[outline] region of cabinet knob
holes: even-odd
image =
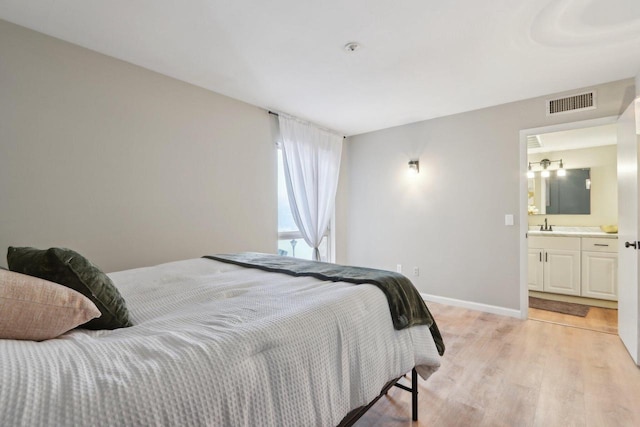
[[[625,242],[625,248],[634,247],[632,248],[637,249],[637,242],[635,241],[631,242]]]

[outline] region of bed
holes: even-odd
[[[95,425],[262,425],[266,426],[339,425],[348,415],[371,402],[397,378],[414,369],[425,380],[438,369],[443,346],[433,335],[434,325],[416,325],[396,330],[387,297],[376,285],[323,280],[299,274],[295,276],[207,258],[198,258],[108,274],[126,301],[134,327],[109,330],[75,329],[55,339],[38,342],[0,339],[0,425]]]

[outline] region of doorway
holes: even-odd
[[[525,318],[613,334],[617,334],[617,254],[618,246],[616,228],[618,222],[617,205],[617,141],[616,116],[521,131],[521,156],[527,174],[526,189],[522,202],[528,206],[521,219],[524,230],[525,261],[521,263],[526,279],[521,294],[521,305]]]

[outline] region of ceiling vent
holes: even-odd
[[[527,149],[530,149],[539,148],[543,145],[541,143],[538,135],[531,135],[527,136]]]
[[[596,109],[596,95],[595,91],[591,91],[566,97],[549,100],[547,102],[547,115],[549,116],[587,110]]]

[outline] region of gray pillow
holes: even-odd
[[[37,277],[64,285],[81,293],[87,297],[95,304],[102,314],[99,318],[93,319],[79,327],[90,329],[114,329],[132,326],[125,301],[108,276],[82,256],[73,250],[61,248],[52,248],[44,250],[28,247],[9,247],[7,257],[9,270]]]

